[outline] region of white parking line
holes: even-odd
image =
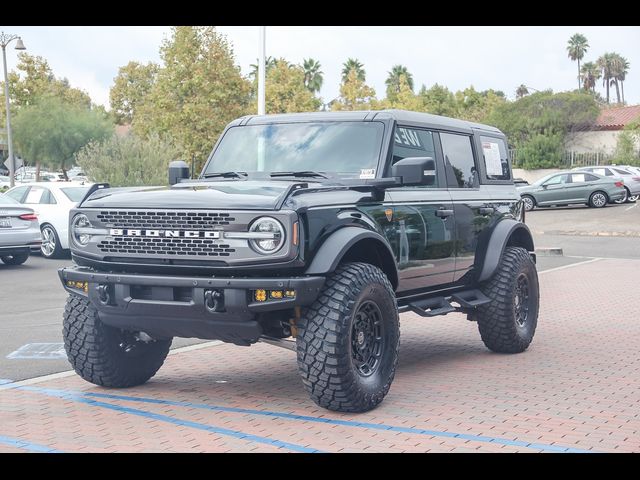
[[[627,211],[631,210],[631,209],[636,207],[638,204],[639,203],[634,203],[633,205],[625,209],[625,211]]]
[[[545,270],[538,272],[539,275],[546,273],[553,272],[578,266],[583,265],[597,261],[602,260],[602,258],[590,258],[592,259],[588,260],[558,267],[553,268]]]
[[[23,346],[6,356],[7,359],[26,359],[49,360],[62,359],[66,358],[66,354],[63,343],[30,343]]]

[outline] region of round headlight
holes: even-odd
[[[285,230],[281,223],[275,219],[270,217],[262,217],[253,222],[250,228],[250,232],[257,233],[256,237],[251,239],[250,243],[255,250],[262,254],[272,254],[278,251],[283,246],[285,239]],[[265,238],[260,238],[260,234]]]
[[[91,228],[92,226],[88,218],[85,214],[79,214],[74,217],[71,225],[72,237],[75,243],[80,246],[85,246],[89,243],[91,236],[90,234],[81,232],[84,229]]]

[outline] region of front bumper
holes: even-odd
[[[115,327],[144,331],[152,335],[167,337],[190,337],[221,340],[246,346],[257,341],[263,330],[258,320],[258,315],[264,312],[290,309],[294,307],[310,305],[317,297],[325,281],[324,276],[275,278],[244,278],[106,273],[83,267],[74,266],[59,269],[58,273],[65,289],[70,293],[87,297],[97,309],[99,317],[104,323]],[[295,297],[269,300],[262,302],[255,301],[252,292],[258,289],[286,291],[295,290]],[[87,287],[70,286],[68,282],[87,282]],[[215,305],[209,300],[213,294],[219,302]]]

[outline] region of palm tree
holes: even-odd
[[[595,92],[595,87],[596,83],[601,77],[601,69],[596,63],[592,62],[587,62],[582,65],[581,70],[581,76],[583,88]]]
[[[404,76],[410,89],[413,90],[414,84],[412,75],[405,66],[401,65],[394,65],[388,75],[388,77],[385,82],[387,86],[387,96],[389,96],[400,92],[401,77]]]
[[[589,46],[587,39],[585,36],[579,33],[576,33],[569,39],[567,47],[568,57],[573,61],[577,60],[578,66],[578,91],[581,87],[580,80],[580,71],[581,73],[580,61],[584,56]]]
[[[618,63],[616,71],[616,85],[619,80],[622,93],[622,103],[625,104],[624,91],[624,82],[628,73],[630,66],[629,61],[624,57],[618,55]]]
[[[606,99],[608,105],[610,102],[610,86],[613,75],[612,75],[614,68],[614,53],[606,53],[597,59],[597,64],[600,69],[602,73],[603,84],[606,88]]]
[[[344,83],[347,79],[348,76],[351,70],[355,70],[356,72],[357,79],[363,82],[365,81],[366,72],[363,67],[363,64],[356,59],[349,58],[346,62],[343,63],[342,76],[342,82]]]
[[[516,98],[519,99],[529,94],[528,88],[523,84],[522,84],[517,88],[516,93]]]
[[[619,80],[623,73],[625,60],[622,56],[617,53],[611,53],[611,78],[610,83],[615,86],[616,90],[617,103],[620,104],[621,102]]]
[[[269,71],[270,69],[276,65],[277,60],[269,55],[265,60],[265,76]],[[249,74],[250,78],[257,78],[259,65],[259,59],[256,59],[256,64],[251,64],[250,66],[251,70]]]
[[[323,73],[320,69],[321,65],[318,61],[311,58],[303,60],[304,80],[305,87],[313,93],[319,92],[322,86],[323,82]]]

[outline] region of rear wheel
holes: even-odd
[[[638,199],[640,196],[640,195],[629,195],[627,201],[630,203],[635,203]]]
[[[100,320],[96,309],[86,298],[69,295],[63,316],[63,337],[68,359],[76,372],[85,380],[100,386],[120,388],[136,386],[144,383],[154,376],[165,360],[172,342],[171,339],[155,340],[143,333],[123,330],[106,325]]]
[[[347,412],[364,412],[372,409],[382,402],[392,383],[397,363],[399,344],[399,321],[395,294],[385,274],[377,267],[364,263],[345,263],[329,276],[321,294],[305,312],[298,325],[297,344],[298,367],[305,387],[310,396],[318,405],[331,410]]]
[[[518,353],[526,350],[533,338],[537,324],[539,301],[539,288],[536,267],[526,249],[518,247],[506,247],[497,270],[491,278],[480,287],[483,293],[490,298],[491,302],[478,308],[476,318],[481,337],[485,345],[492,351],[502,353]]]
[[[605,192],[599,191],[595,191],[597,192],[592,193],[589,199],[589,205],[594,208],[601,208],[605,206],[608,202],[608,198]]]
[[[42,237],[41,252],[42,255],[47,258],[60,258],[63,253],[59,238],[55,229],[51,224],[44,224],[41,228]]]
[[[7,265],[19,265],[25,263],[29,256],[29,252],[24,252],[26,253],[22,253],[14,255],[4,256],[0,257],[0,260]]]

